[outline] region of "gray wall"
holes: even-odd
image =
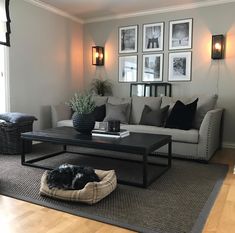
[[[139,47],[138,51],[139,69],[139,82],[141,79],[142,57],[142,24],[146,23],[161,22],[165,22],[164,59],[164,81],[167,81],[168,65],[168,24],[169,20],[189,18],[193,18],[193,39],[192,78],[192,82],[178,83],[173,83],[173,96],[201,95],[218,93],[219,97],[218,105],[226,109],[224,129],[224,142],[226,146],[235,146],[235,126],[234,122],[235,116],[235,93],[234,89],[235,85],[235,51],[234,47],[235,35],[235,19],[234,15],[235,9],[235,3],[227,4],[189,10],[172,12],[131,18],[122,19],[86,24],[84,27],[84,80],[87,87],[91,80],[96,77],[108,78],[112,80],[114,84],[113,93],[116,96],[129,96],[129,84],[122,84],[118,83],[118,27],[129,25],[139,25]],[[215,61],[210,59],[211,34],[226,34],[226,59],[219,61]],[[105,46],[106,55],[104,67],[96,67],[91,65],[91,46],[95,44]],[[217,90],[217,79],[218,81],[218,91]]]
[[[83,86],[83,26],[73,21],[40,8],[21,0],[13,0],[10,5],[11,17],[12,21],[11,26],[12,31],[11,38],[11,46],[9,50],[10,92],[10,105],[11,111],[19,111],[35,115],[39,120],[35,125],[35,129],[50,127],[50,105],[63,102],[69,98],[74,91]]]

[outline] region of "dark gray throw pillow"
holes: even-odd
[[[93,113],[95,118],[95,121],[102,122],[104,119],[106,115],[106,106],[104,105],[100,105],[102,106],[96,106]]]
[[[14,112],[10,112],[6,113],[0,114],[0,119],[5,121],[8,122],[14,123],[27,122],[37,120],[37,118],[31,115],[26,114],[22,113]]]
[[[120,121],[122,123],[127,124],[128,122],[128,116],[127,112],[129,104],[111,105],[113,104],[106,103],[106,116],[104,120],[102,120],[108,122],[106,121],[116,120]]]
[[[145,105],[142,114],[141,119],[139,124],[144,125],[159,126],[157,127],[163,126],[166,119],[169,107],[169,105],[166,106],[160,109],[154,110],[153,110],[147,105]]]

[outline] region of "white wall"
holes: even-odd
[[[122,84],[118,83],[118,27],[139,24],[139,47],[138,51],[139,69],[139,82],[141,79],[142,55],[142,25],[146,23],[161,22],[165,22],[164,71],[164,81],[167,81],[168,67],[168,39],[169,21],[178,19],[193,18],[193,47],[192,52],[193,56],[192,61],[192,82],[178,83],[173,83],[173,96],[182,96],[195,95],[212,94],[217,93],[217,80],[219,77],[219,88],[218,92],[219,98],[218,105],[226,109],[224,129],[224,143],[235,145],[235,126],[234,122],[235,118],[235,93],[234,89],[235,85],[235,19],[234,15],[235,9],[235,3],[227,4],[188,10],[143,16],[131,18],[110,20],[103,22],[92,23],[84,25],[84,78],[87,87],[93,78],[101,76],[104,78],[109,78],[113,81],[114,85],[113,91],[116,96],[129,96],[129,84]],[[219,61],[211,60],[210,54],[211,46],[211,34],[226,34],[226,59]],[[91,46],[95,44],[105,46],[105,67],[96,67],[91,65]]]
[[[78,89],[83,87],[83,26],[78,23],[64,17],[60,16],[21,0],[16,0],[10,2],[11,21],[11,46],[9,50],[10,84],[10,105],[11,111],[17,111],[35,115],[39,120],[35,125],[35,129],[50,127],[50,105],[65,101]]]

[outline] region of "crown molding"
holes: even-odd
[[[83,20],[68,13],[55,7],[45,3],[39,0],[24,0],[24,1],[41,8],[54,13],[61,16],[65,17],[81,24],[85,23],[84,22]]]
[[[96,17],[85,20],[84,19],[84,23],[90,23],[99,22],[117,19],[122,19],[126,18],[142,16],[156,14],[171,12],[185,10],[193,9],[198,8],[207,7],[211,6],[218,5],[235,2],[235,0],[211,0],[213,1],[202,2],[185,4],[176,6],[166,7],[158,8],[150,10],[134,12],[135,13],[123,14],[119,14],[112,16]]]

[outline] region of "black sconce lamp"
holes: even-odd
[[[92,65],[101,66],[105,65],[104,64],[104,47],[98,46],[93,46],[92,49]]]
[[[211,58],[214,59],[222,59],[224,58],[224,54],[225,44],[224,35],[213,35],[212,38],[212,47]]]

